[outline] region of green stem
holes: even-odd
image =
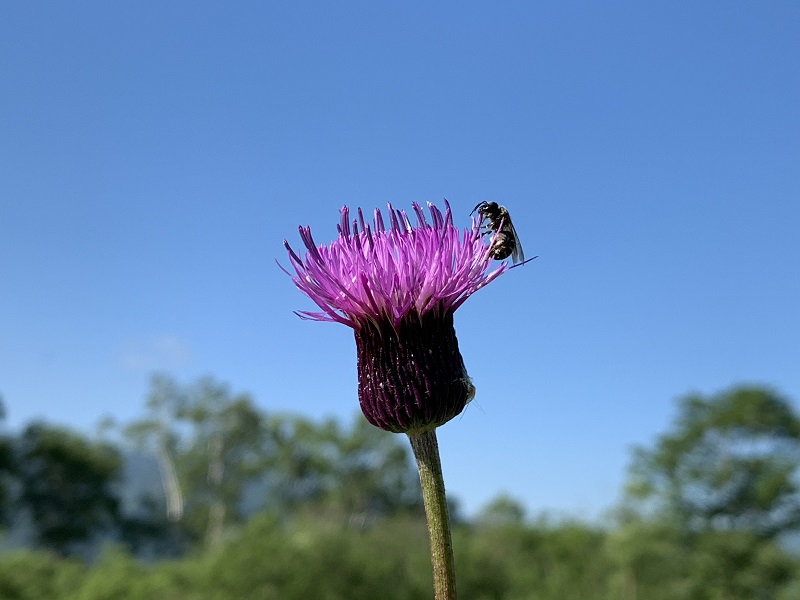
[[[456,600],[456,589],[453,551],[443,477],[435,429],[419,433],[407,433],[418,465],[430,538],[434,585],[434,600]]]

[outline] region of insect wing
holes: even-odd
[[[511,254],[512,261],[514,264],[524,262],[524,254],[521,242],[518,236],[514,226],[507,212],[506,213],[505,218],[507,222],[503,227],[507,226],[515,242],[513,250]]]

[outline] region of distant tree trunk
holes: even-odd
[[[219,547],[222,541],[226,511],[225,505],[222,495],[221,485],[224,472],[224,466],[222,458],[223,442],[221,436],[217,435],[209,444],[209,450],[210,458],[209,463],[208,480],[212,488],[213,500],[209,508],[208,525],[206,535],[206,545],[208,549],[215,549]]]
[[[168,519],[172,522],[177,522],[182,518],[184,505],[182,493],[175,469],[174,462],[168,448],[166,431],[162,424],[159,427],[159,438],[157,456],[158,463],[166,500],[166,510]]]

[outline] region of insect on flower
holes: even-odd
[[[491,235],[490,253],[495,260],[502,260],[511,256],[513,263],[525,263],[523,249],[507,209],[495,202],[489,202],[483,201],[477,205],[470,214],[473,215],[477,210],[485,229],[485,234]]]
[[[459,351],[453,323],[453,314],[471,295],[511,268],[505,263],[497,263],[485,245],[479,222],[473,220],[472,227],[460,231],[454,224],[450,207],[443,213],[433,205],[429,205],[430,221],[420,205],[413,204],[417,224],[412,224],[405,212],[389,207],[387,223],[376,209],[373,222],[366,221],[361,211],[351,222],[348,207],[342,207],[337,239],[327,245],[316,245],[307,226],[299,229],[306,252],[300,256],[285,242],[293,273],[284,269],[297,287],[319,307],[319,312],[297,312],[304,319],[339,322],[353,328],[356,342],[359,398],[362,410],[372,424],[393,432],[413,432],[437,427],[460,413],[475,392]]]

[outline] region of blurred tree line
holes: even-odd
[[[142,420],[118,425],[107,421],[95,437],[43,423],[30,423],[22,432],[0,434],[0,515],[8,537],[22,539],[26,548],[0,553],[0,599],[230,599],[248,597],[283,599],[419,599],[431,597],[430,566],[418,479],[404,438],[380,431],[359,417],[346,428],[333,420],[315,422],[299,416],[264,413],[247,394],[236,394],[210,377],[184,387],[164,374],[153,376]],[[676,421],[649,448],[636,448],[623,501],[603,526],[571,521],[528,520],[523,507],[511,497],[499,496],[472,520],[462,519],[453,503],[459,596],[462,600],[639,599],[735,600],[800,598],[800,559],[796,537],[800,528],[800,421],[789,401],[768,388],[740,387],[710,396],[691,395],[681,400]]]

